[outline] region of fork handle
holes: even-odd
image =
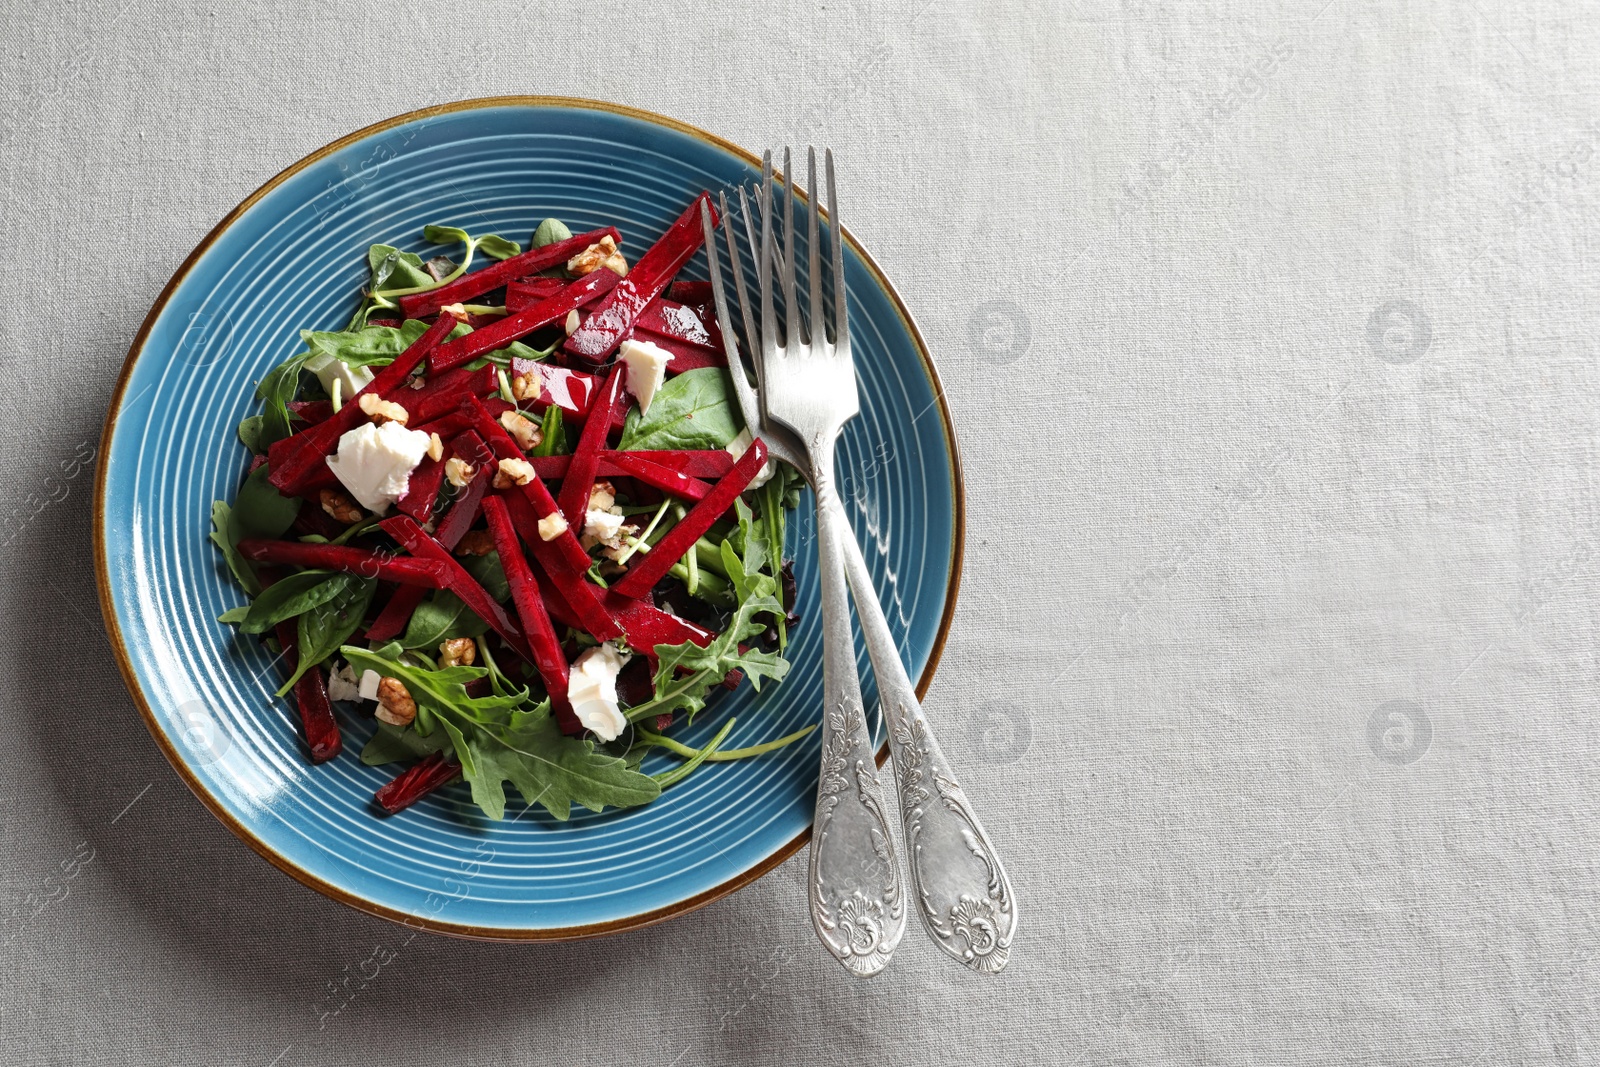
[[[814,448],[824,651],[823,749],[809,867],[809,895],[814,928],[826,948],[852,973],[864,978],[880,972],[888,963],[903,934],[905,922],[902,878],[876,767],[874,750],[864,711],[857,668],[845,572],[844,545],[855,541],[832,489],[832,439]]]
[[[860,548],[837,497],[831,497],[831,507],[841,528],[848,577],[884,710],[896,776],[913,891],[923,923],[941,949],[975,971],[998,974],[1007,964],[1017,917],[1013,889],[997,853],[938,744],[903,663]]]

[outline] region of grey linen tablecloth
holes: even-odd
[[[1596,1063],[1596,821],[1597,325],[1600,15],[1593,4],[1299,0],[1279,4],[926,0],[878,5],[436,4],[79,3],[9,5],[0,174],[9,272],[0,427],[5,763],[0,808],[0,1061],[9,1064],[1448,1064]],[[751,147],[818,141],[841,153],[847,220],[904,292],[940,364],[965,450],[969,520],[963,597],[928,708],[1010,864],[1023,906],[1014,964],[999,980],[963,972],[912,931],[886,976],[854,982],[813,943],[796,859],[738,895],[668,925],[594,943],[516,947],[421,936],[343,908],[277,874],[210,817],[163,762],[121,685],[96,607],[88,525],[97,433],[122,356],[163,281],[214,222],[278,169],[355,127],[444,99],[518,92],[595,96],[668,113]]]

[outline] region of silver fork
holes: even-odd
[[[841,426],[858,412],[853,365],[849,352],[848,312],[831,150],[825,156],[834,289],[834,344],[827,344],[823,320],[815,150],[809,155],[808,237],[811,323],[805,342],[801,340],[794,276],[793,186],[787,150],[785,154],[785,240],[783,274],[788,323],[785,348],[777,349],[770,279],[773,182],[770,151],[764,157],[761,195],[762,239],[758,246],[749,202],[742,187],[738,193],[750,248],[760,248],[763,326],[756,329],[725,195],[721,203],[730,269],[733,274],[747,345],[756,358],[757,394],[746,379],[724,292],[709,211],[701,212],[715,302],[736,395],[747,424],[766,441],[771,455],[796,467],[816,491],[824,593],[825,650],[843,661],[857,710],[861,704],[849,628],[837,603],[833,622],[828,619],[829,586],[837,587],[840,555],[853,593],[888,726],[915,897],[925,927],[942,950],[977,971],[996,974],[1007,964],[1016,922],[1016,901],[1004,867],[934,737],[880,605],[875,586],[832,482],[833,445]],[[819,786],[818,832],[812,854],[813,917],[825,945],[850,966],[818,907],[818,867],[827,772]],[[898,911],[898,874],[885,883],[882,912]],[[810,364],[789,352],[810,353]],[[880,817],[875,832],[885,834]],[[795,378],[810,378],[802,388]]]

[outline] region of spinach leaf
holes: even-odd
[[[301,331],[301,340],[310,348],[306,358],[325,357],[338,360],[353,368],[363,366],[390,364],[428,329],[429,323],[408,319],[398,328],[379,326],[346,331]]]
[[[289,436],[292,432],[291,415],[287,406],[298,393],[300,372],[311,353],[307,352],[295,355],[279,364],[263,378],[257,386],[256,395],[263,403],[262,422],[257,441],[262,450],[276,441]]]
[[[240,441],[253,455],[265,454],[267,445],[263,441],[265,417],[259,414],[246,417],[240,423],[236,432]]]
[[[235,579],[246,594],[253,597],[262,592],[260,583],[249,563],[238,551],[236,527],[231,516],[231,508],[223,501],[218,500],[212,504],[211,519],[214,528],[209,536],[211,541],[220,549],[227,564]]]
[[[260,593],[251,605],[250,610],[240,627],[241,633],[256,634],[266,632],[278,623],[324,604],[340,593],[344,587],[340,579],[343,575],[325,571],[304,571],[280,580]]]
[[[268,480],[269,468],[263,463],[248,475],[236,496],[231,512],[235,541],[242,537],[274,539],[280,537],[294,523],[302,502],[297,498],[284,497]]]
[[[360,761],[366,765],[380,765],[405,759],[415,759],[440,751],[450,745],[450,739],[444,731],[438,731],[425,735],[407,727],[399,727],[379,721],[375,732],[360,753]]]
[[[285,696],[304,673],[328,659],[360,626],[377,588],[377,579],[339,573],[329,580],[329,584],[338,584],[340,590],[326,602],[299,615],[297,626],[297,669],[276,695]]]
[[[218,616],[217,622],[227,624],[236,624],[242,622],[247,615],[249,609],[247,604],[229,609]]]
[[[487,632],[489,626],[453,594],[440,589],[421,602],[413,613],[399,644],[405,649],[432,650],[448,638],[461,637],[477,637]]]
[[[536,249],[551,244],[570,239],[573,235],[569,228],[558,219],[548,218],[540,223],[532,238],[531,247]]]
[[[421,258],[413,253],[403,252],[393,246],[375,244],[369,247],[368,260],[371,277],[369,292],[377,292],[385,289],[435,285],[434,280],[425,270]]]
[[[563,735],[546,702],[528,709],[528,691],[472,698],[464,686],[488,675],[484,668],[458,666],[431,671],[388,660],[367,649],[346,645],[341,651],[357,669],[373,669],[402,682],[418,705],[418,724],[426,710],[434,723],[449,736],[476,803],[492,819],[503,819],[506,801],[503,782],[511,781],[528,804],[540,803],[558,820],[567,820],[574,802],[597,812],[608,806],[623,807],[647,803],[660,794],[659,783],[628,767],[624,760],[597,750],[593,742]]]
[[[730,402],[729,388],[724,370],[716,366],[688,371],[669,379],[655,395],[648,416],[640,416],[637,407],[630,409],[618,448],[625,451],[670,449],[703,450],[724,448],[738,435],[741,425]]]
[[[464,569],[498,602],[505,603],[511,596],[509,583],[497,552],[492,551],[483,556],[465,558],[460,561]]]
[[[477,239],[477,248],[485,254],[497,260],[503,260],[519,254],[521,250],[520,244],[495,234],[488,234]]]

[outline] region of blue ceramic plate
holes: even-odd
[[[103,610],[123,674],[158,744],[186,782],[219,818],[262,856],[307,885],[364,911],[444,933],[499,939],[559,939],[626,930],[691,910],[753,880],[803,845],[809,833],[818,761],[816,735],[773,756],[705,768],[645,808],[555,821],[515,806],[500,824],[482,819],[459,784],[390,819],[375,818],[369,798],[395,768],[365,768],[355,757],[372,729],[370,718],[344,716],[345,754],[321,767],[306,763],[289,702],[273,697],[279,673],[259,645],[214,620],[242,600],[207,539],[211,501],[232,498],[247,460],[234,426],[257,408],[252,386],[270,368],[299,349],[297,329],[342,329],[365,279],[364,249],[380,240],[420,252],[423,225],[436,221],[523,240],[545,216],[559,217],[577,231],[615,223],[632,260],[704,189],[721,190],[755,179],[759,162],[741,149],[679,122],[607,104],[551,98],[499,98],[453,104],[381,122],[315,152],[272,179],[212,230],[164,289],[131,348],[107,417],[96,496],[96,559]],[[843,435],[840,478],[906,660],[926,687],[944,640],[958,583],[962,534],[961,484],[953,435],[927,350],[892,287],[853,240],[845,253],[862,412]],[[717,703],[679,737],[699,745],[731,714],[739,719],[730,746],[776,738],[819,719],[822,668],[810,499],[790,526],[788,552],[796,556],[801,623],[789,646],[791,676],[758,696],[746,686]],[[705,278],[703,252],[683,276]]]

